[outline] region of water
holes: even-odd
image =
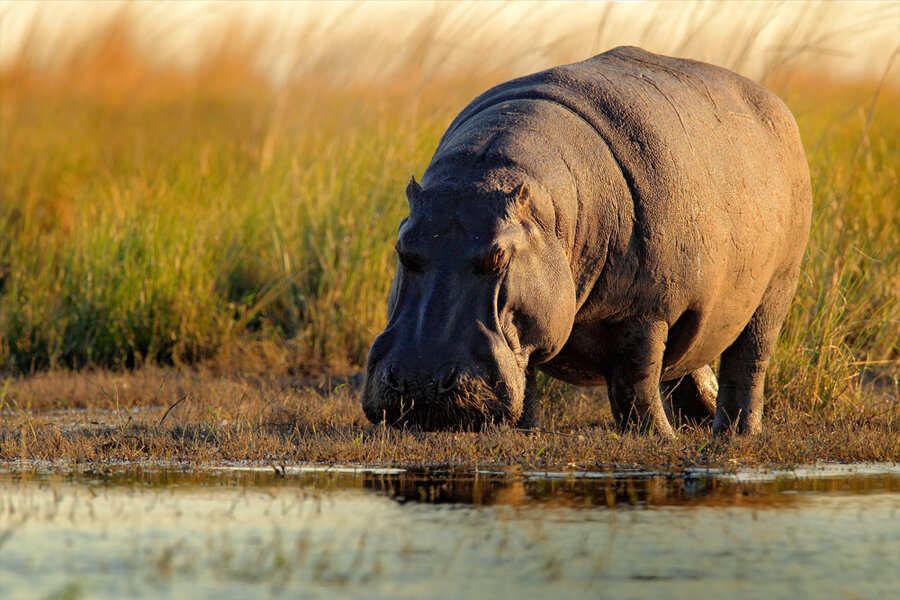
[[[39,598],[330,598],[707,598],[893,598],[900,587],[900,465],[831,466],[770,473],[754,471],[727,474],[698,470],[674,475],[643,473],[545,473],[517,471],[429,471],[341,469],[318,467],[275,469],[242,467],[197,471],[170,467],[97,469],[77,472],[31,465],[0,470],[0,599]]]

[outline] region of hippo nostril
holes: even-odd
[[[384,380],[387,387],[396,392],[403,392],[403,384],[393,365],[389,365],[386,371]]]
[[[459,369],[457,365],[449,365],[442,370],[438,383],[437,391],[441,394],[448,393],[457,387],[459,383]]]

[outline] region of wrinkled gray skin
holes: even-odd
[[[406,189],[411,213],[400,225],[396,247],[400,259],[388,302],[389,324],[370,349],[362,408],[371,421],[433,429],[474,428],[500,421],[533,427],[539,401],[534,392],[534,368],[574,384],[606,384],[614,416],[621,427],[673,435],[671,422],[714,420],[713,431],[757,432],[761,427],[764,373],[794,292],[810,224],[811,192],[806,160],[794,119],[781,101],[759,85],[722,68],[623,46],[580,63],[558,67],[499,85],[478,97],[449,125],[419,186],[414,178]],[[708,363],[721,356],[718,384]]]

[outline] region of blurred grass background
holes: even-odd
[[[0,6],[3,38],[20,40],[0,64],[0,373],[9,375],[61,368],[132,368],[146,364],[211,365],[228,370],[302,370],[325,364],[363,365],[368,346],[385,323],[385,301],[394,267],[393,238],[407,207],[402,193],[410,173],[421,174],[443,130],[468,101],[492,84],[551,65],[582,59],[622,42],[720,63],[760,80],[787,101],[797,118],[808,154],[815,198],[813,229],[800,286],[769,375],[769,396],[813,410],[852,406],[873,389],[897,388],[900,361],[900,3],[856,4],[848,23],[846,5],[814,2],[786,11],[782,4],[714,4],[704,3],[590,4],[386,5],[367,9],[343,4],[318,14],[305,4],[289,26],[274,30],[219,3],[200,3],[188,9],[218,16],[211,36],[177,42],[159,37],[175,17],[162,18],[159,5],[101,5],[106,16],[79,34],[53,30],[55,6],[33,9],[29,21],[18,4]],[[283,4],[270,9],[284,23]],[[876,32],[880,44],[861,45]]]

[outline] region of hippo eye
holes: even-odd
[[[505,255],[503,248],[498,248],[485,258],[483,266],[483,271],[486,273],[493,273],[499,270],[503,266]]]
[[[398,257],[400,262],[407,271],[415,273],[419,273],[423,271],[423,261],[418,257],[409,253],[398,251]]]

